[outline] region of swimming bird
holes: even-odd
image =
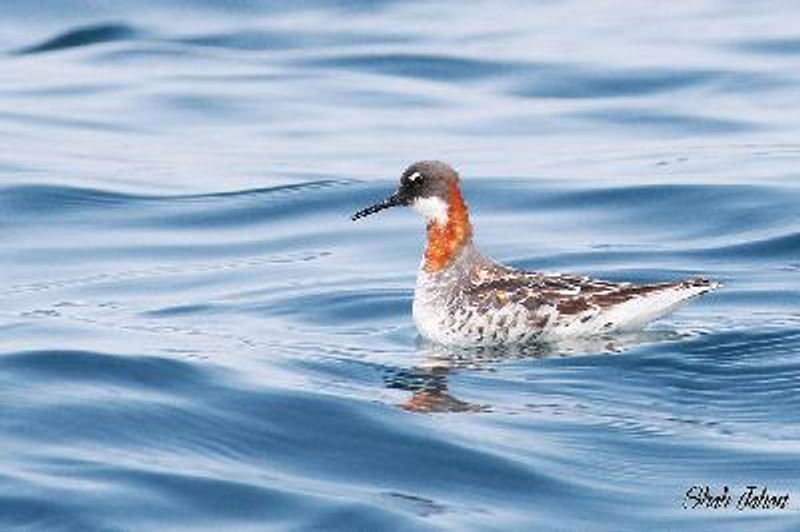
[[[412,313],[417,328],[422,336],[436,343],[454,346],[490,346],[530,343],[637,330],[669,313],[687,300],[716,288],[718,283],[702,278],[652,284],[603,281],[584,276],[518,270],[498,263],[482,255],[473,242],[473,230],[457,172],[448,164],[438,161],[420,161],[411,165],[402,173],[398,190],[386,199],[354,214],[353,221],[395,206],[410,206],[423,217],[427,225],[427,243],[417,276]]]

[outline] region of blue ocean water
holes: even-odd
[[[706,0],[694,2],[400,2],[368,0],[273,2],[206,0],[33,2],[8,0],[2,6],[0,89],[0,266],[0,529],[35,530],[797,530],[800,526],[800,43],[797,3]],[[724,282],[723,289],[689,305],[644,334],[561,346],[489,351],[446,351],[419,340],[409,314],[424,229],[415,215],[397,209],[353,225],[349,214],[389,193],[406,164],[424,158],[445,159],[461,170],[479,244],[487,254],[515,266],[584,273],[615,280],[657,281],[704,275]],[[750,484],[791,496],[787,510],[698,509],[684,508],[686,491],[697,485],[739,493]]]

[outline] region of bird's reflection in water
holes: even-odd
[[[405,410],[416,412],[477,412],[488,409],[488,406],[470,403],[459,399],[449,393],[447,378],[451,368],[445,365],[425,367],[416,367],[408,369],[395,369],[385,376],[388,388],[410,391],[412,395],[409,399],[400,405]]]
[[[552,357],[598,354],[618,354],[638,345],[683,340],[698,333],[681,333],[673,331],[644,331],[629,334],[569,340],[555,343],[497,347],[463,348],[446,347],[420,339],[417,348],[424,362],[411,368],[390,368],[383,378],[388,388],[411,392],[411,397],[398,406],[408,411],[420,413],[463,412],[491,412],[491,405],[472,403],[455,397],[449,389],[448,378],[454,372],[467,370],[476,371],[494,371],[499,364],[512,360],[527,359],[531,360]]]

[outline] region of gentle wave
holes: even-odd
[[[61,51],[67,49],[128,40],[135,38],[141,33],[129,25],[118,23],[106,23],[73,29],[34,45],[21,49],[15,52],[22,55]]]
[[[800,342],[798,132],[795,14],[790,5],[712,4],[654,11],[644,2],[610,10],[572,3],[416,3],[328,0],[293,3],[205,0],[83,2],[80,9],[10,0],[4,3],[1,174],[0,394],[4,402],[0,423],[0,528],[53,530],[166,529],[474,530],[479,529],[797,529],[795,513],[687,510],[681,501],[689,486],[763,485],[777,492],[796,489]],[[656,282],[703,275],[724,283],[643,333],[493,350],[444,349],[420,340],[411,316],[414,279],[423,248],[424,222],[401,208],[353,224],[350,214],[391,194],[404,165],[419,158],[444,158],[460,169],[478,244],[486,254],[514,266],[580,273],[621,281]]]

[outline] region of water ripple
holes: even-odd
[[[513,64],[509,63],[503,64],[496,61],[483,61],[470,58],[428,54],[371,54],[369,55],[345,55],[308,60],[306,64],[310,66],[337,69],[348,69],[436,80],[455,80],[466,81],[499,76],[514,68]]]
[[[616,109],[597,110],[575,113],[575,117],[614,126],[629,128],[636,131],[646,131],[656,133],[671,133],[675,134],[698,133],[731,134],[754,130],[758,128],[758,124],[739,120],[733,120],[710,116],[694,115],[661,112],[644,109]]]
[[[785,38],[775,38],[759,39],[737,44],[737,48],[748,52],[769,55],[795,55],[800,54],[800,39],[793,37],[787,37]]]
[[[798,529],[794,512],[686,511],[680,501],[690,485],[766,487],[796,495],[800,366],[800,248],[797,42],[793,4],[705,3],[656,10],[642,2],[611,10],[577,2],[427,3],[327,0],[297,3],[207,0],[82,2],[80,7],[6,0],[3,42],[0,185],[0,346],[0,528],[54,530],[258,529],[385,530]],[[405,164],[420,158],[445,158],[460,169],[478,244],[490,257],[522,267],[577,272],[620,281],[663,281],[701,275],[724,281],[722,288],[689,304],[643,333],[495,350],[447,350],[418,339],[410,303],[425,234],[425,224],[407,210],[396,209],[354,225],[349,214],[391,193]]]
[[[127,24],[119,23],[104,23],[95,25],[76,28],[65,32],[37,44],[20,49],[16,53],[23,55],[62,51],[68,49],[106,43],[128,40],[138,37],[140,32]]]

